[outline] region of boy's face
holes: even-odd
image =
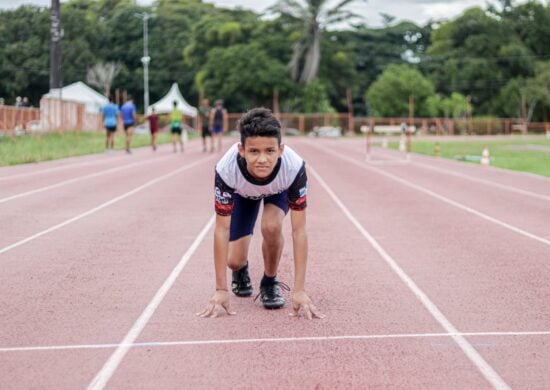
[[[239,144],[239,152],[241,157],[245,158],[247,165],[247,169],[251,176],[259,180],[264,180],[272,173],[277,163],[278,159],[283,154],[284,145],[278,145],[278,139],[274,137],[258,137],[249,137],[245,139],[245,146]]]

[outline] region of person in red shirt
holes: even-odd
[[[159,129],[158,124],[158,116],[155,111],[155,110],[154,106],[151,111],[151,113],[147,118],[149,122],[150,126],[151,138],[151,144],[153,151],[156,151],[157,147],[157,134]]]

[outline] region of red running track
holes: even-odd
[[[198,143],[191,143],[185,154],[172,154],[162,147],[156,155],[144,149],[131,156],[91,156],[50,163],[0,169],[0,310],[0,388],[259,388],[321,389],[326,388],[550,388],[550,285],[550,224],[550,180],[414,156],[410,165],[365,165],[364,145],[358,140],[287,139],[308,162],[310,183],[308,222],[310,249],[307,290],[328,318],[313,321],[288,317],[289,309],[266,311],[250,299],[231,298],[238,316],[204,320],[193,315],[205,305],[213,289],[212,230],[212,169],[219,155],[201,154]],[[286,242],[279,276],[282,281],[293,281],[290,229],[286,220]],[[262,272],[259,235],[254,236],[250,259],[252,279],[256,287]],[[391,152],[380,152],[383,159],[396,158]]]

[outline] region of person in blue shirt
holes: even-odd
[[[137,121],[136,107],[133,102],[132,96],[128,94],[126,101],[122,106],[120,110],[123,124],[126,135],[126,152],[131,155],[131,150],[130,148],[133,129]]]
[[[116,104],[113,103],[112,99],[109,95],[109,103],[105,105],[102,109],[103,123],[106,129],[106,150],[108,151],[114,149],[114,137],[117,127],[118,118],[119,110]]]

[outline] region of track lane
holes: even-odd
[[[212,212],[210,200],[198,198],[190,185],[208,189],[212,187],[213,160],[194,169],[185,171],[144,190],[139,196],[131,196],[114,210],[105,209],[74,224],[71,229],[63,229],[49,234],[46,240],[35,240],[4,256],[3,272],[0,276],[0,304],[2,308],[0,345],[15,345],[75,343],[119,342],[152,295],[193,240],[204,222]],[[108,350],[100,350],[93,353],[77,351],[73,353],[45,351],[35,354],[0,354],[0,371],[10,369],[10,375],[1,375],[0,387],[8,388],[15,383],[23,387],[83,388],[111,354]],[[44,358],[57,361],[58,365],[55,369],[43,362]],[[56,359],[60,355],[70,356],[74,359]]]
[[[435,193],[481,213],[541,238],[550,244],[550,226],[547,221],[550,216],[550,202],[543,199],[531,197],[494,187],[468,181],[462,178],[415,166],[414,163],[401,166],[371,166],[363,162],[361,153],[356,153],[348,147],[343,147],[334,142],[329,149],[322,145],[318,145],[326,152],[342,156],[346,164],[352,162],[371,170],[390,174],[422,188]]]
[[[185,155],[176,155],[152,164],[138,167],[131,171],[119,171],[106,176],[101,176],[74,183],[66,187],[54,189],[29,197],[17,199],[0,205],[0,213],[3,223],[2,233],[0,237],[0,254],[5,252],[6,248],[27,238],[78,216],[89,212],[95,208],[110,202],[114,199],[126,196],[127,189],[138,188],[146,182],[168,174],[178,168],[187,165],[197,165],[198,159],[216,159],[215,155],[204,155],[198,152],[191,152]]]
[[[545,196],[550,196],[550,178],[525,172],[521,172],[499,168],[491,166],[487,167],[483,167],[478,164],[465,163],[443,158],[437,158],[420,154],[413,153],[411,156],[412,165],[430,169],[434,167],[461,176],[467,176],[477,180],[521,189]],[[350,139],[342,139],[340,140],[318,140],[329,145],[334,145],[338,143],[351,147],[358,152],[365,155],[365,151],[364,140]],[[373,153],[376,158],[402,158],[402,153],[395,150],[377,147],[373,149]]]
[[[320,158],[319,149],[304,142],[295,148],[313,164],[324,167],[325,172],[333,171],[327,180],[357,217],[428,295],[460,331],[520,331],[525,329],[547,331],[550,325],[547,303],[550,298],[550,289],[545,281],[550,277],[549,250],[544,246],[483,221],[472,221],[474,217],[442,203],[433,201],[421,193],[399,185],[392,180],[360,168],[353,164],[343,164],[341,159],[326,153]],[[541,359],[544,339],[541,335],[539,346],[533,352],[529,363],[533,369],[521,376],[510,375],[505,371],[497,370],[512,387],[524,388],[543,380],[550,383],[546,360]],[[500,367],[515,364],[510,360],[514,353],[511,348],[509,354],[501,357],[481,351],[482,356],[493,366]]]
[[[361,236],[351,227],[342,214],[335,212],[333,203],[314,178],[310,178],[309,221],[310,260],[308,270],[307,288],[316,303],[327,316],[325,320],[318,321],[290,318],[288,307],[280,311],[267,311],[250,298],[230,298],[238,316],[204,320],[194,315],[206,302],[213,290],[212,243],[211,238],[200,247],[143,332],[137,342],[179,340],[202,341],[260,338],[257,342],[238,344],[168,346],[160,348],[132,348],[108,384],[113,387],[127,387],[137,383],[144,387],[173,387],[176,382],[189,387],[212,388],[256,387],[259,382],[270,388],[339,387],[369,387],[388,385],[415,387],[428,385],[459,388],[465,384],[478,388],[486,387],[486,382],[467,358],[453,350],[432,349],[430,340],[401,340],[397,342],[382,340],[299,341],[299,337],[391,333],[405,331],[411,332],[442,331],[440,327]],[[287,243],[284,250],[279,273],[280,280],[291,282],[293,271],[289,222],[287,218],[284,231]],[[263,269],[258,228],[251,247],[250,266],[255,291]],[[276,341],[285,336],[296,342],[280,343]],[[267,338],[274,342],[261,342]]]

